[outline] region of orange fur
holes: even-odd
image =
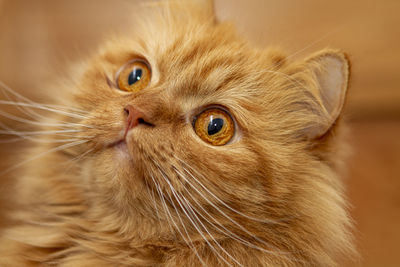
[[[339,177],[343,151],[342,130],[336,117],[329,118],[329,111],[324,106],[320,85],[315,70],[323,67],[318,59],[327,55],[341,62],[347,62],[342,53],[328,49],[305,61],[287,62],[283,53],[273,50],[256,50],[238,36],[228,23],[216,23],[208,8],[204,10],[195,4],[163,3],[157,4],[132,34],[115,37],[102,47],[94,57],[72,71],[73,79],[54,92],[62,94],[60,104],[85,111],[83,119],[61,115],[56,119],[71,123],[82,132],[75,137],[90,137],[87,142],[45,155],[55,144],[36,144],[27,157],[43,154],[40,158],[24,165],[18,184],[18,209],[11,215],[16,224],[2,232],[0,240],[0,266],[151,266],[201,266],[201,261],[208,266],[336,266],[343,255],[354,255],[351,233],[351,221],[347,215],[342,183]],[[238,137],[226,146],[215,147],[207,144],[194,134],[191,119],[199,110],[210,105],[224,106],[236,120]],[[147,59],[152,69],[151,85],[135,94],[122,93],[109,85],[118,69],[137,56]],[[124,108],[128,103],[143,111],[155,127],[138,126],[129,133],[126,147],[112,145],[119,137],[125,126]],[[322,136],[309,137],[306,133],[310,127],[323,127]],[[45,136],[54,140],[60,136]],[[186,200],[192,208],[185,206]]]

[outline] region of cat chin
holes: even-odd
[[[126,158],[131,159],[131,155],[130,155],[128,147],[125,141],[124,140],[120,140],[122,141],[119,141],[112,146],[113,149],[116,150],[117,154],[121,156]]]

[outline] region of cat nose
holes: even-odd
[[[144,119],[145,116],[143,112],[131,105],[127,105],[124,109],[124,111],[127,117],[126,118],[126,132],[135,127],[141,123],[143,123],[147,124]]]

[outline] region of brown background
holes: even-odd
[[[362,257],[361,266],[400,266],[400,73],[400,1],[347,1],[343,0],[329,1],[262,0],[242,1],[216,0],[218,18],[230,20],[236,24],[240,32],[259,47],[278,45],[286,49],[292,58],[298,58],[324,47],[340,48],[349,53],[353,64],[353,75],[346,113],[352,128],[353,157],[349,163],[350,169],[346,182],[353,207],[352,213],[357,225],[357,238]],[[61,75],[69,75],[64,71],[68,63],[88,55],[112,31],[122,32],[132,26],[130,18],[140,14],[140,1],[128,0],[67,0],[60,1],[48,0],[0,0],[0,80],[12,86],[15,90],[35,99],[42,100],[46,97],[41,85]],[[0,144],[0,169],[6,169],[8,154],[16,150],[14,145]],[[1,209],[7,208],[6,194],[9,190],[5,177],[0,177],[0,200],[4,200]]]

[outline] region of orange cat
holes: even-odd
[[[71,80],[51,91],[62,99],[57,105],[39,105],[24,98],[23,107],[43,126],[38,133],[44,134],[29,152],[20,164],[21,173],[17,186],[18,208],[9,216],[15,223],[0,233],[0,266],[304,266],[337,266],[340,258],[354,253],[351,234],[351,221],[347,215],[342,183],[339,176],[344,147],[339,122],[348,84],[349,64],[344,54],[335,50],[324,50],[303,61],[289,62],[281,52],[274,50],[257,50],[237,36],[230,25],[216,22],[210,8],[183,2],[161,2],[141,18],[142,23],[133,32],[109,41],[92,59],[73,69]],[[45,110],[55,115],[44,118],[38,109]]]

